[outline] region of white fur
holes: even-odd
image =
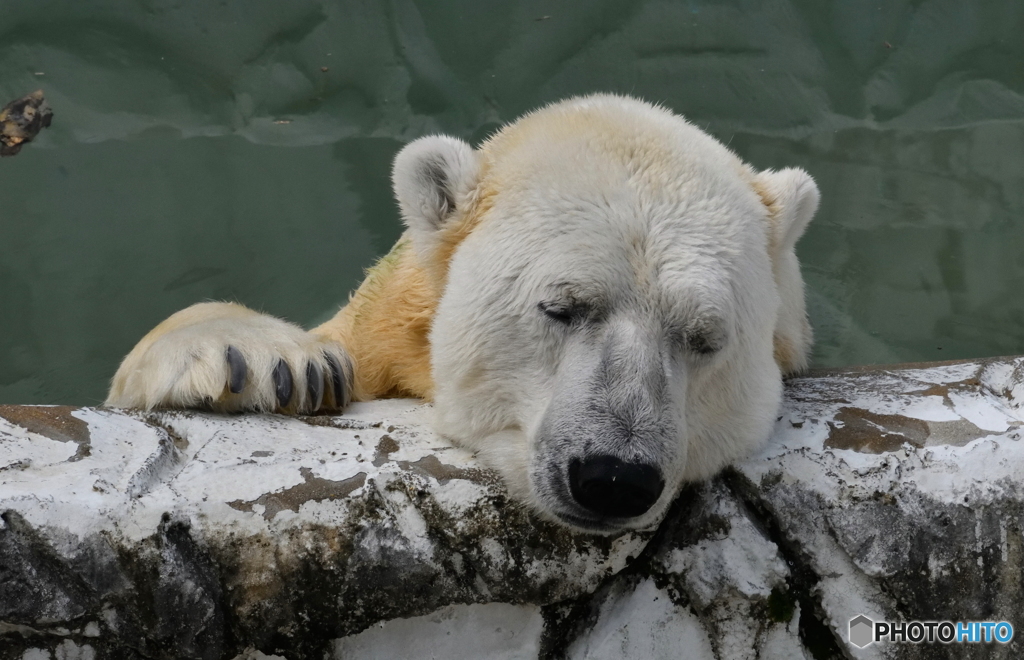
[[[435,135],[417,139],[405,147],[396,157],[392,171],[393,188],[404,220],[415,245],[425,256],[434,248],[437,231],[466,199],[476,186],[479,172],[479,157],[467,143],[452,137]],[[438,181],[438,175],[444,180]]]
[[[348,356],[338,344],[321,340],[297,326],[233,303],[210,302],[197,304],[176,313],[152,330],[124,359],[115,376],[105,405],[120,408],[187,408],[208,405],[219,411],[232,412],[245,410],[274,411],[278,406],[272,374],[279,359],[284,359],[289,366],[293,381],[293,396],[289,411],[305,412],[313,408],[307,385],[307,364],[314,363],[324,375],[329,368],[324,355],[331,353],[344,367],[348,368]],[[247,366],[247,380],[242,392],[234,395],[225,389],[231,375],[225,356],[228,346],[233,346],[242,354]]]
[[[408,232],[420,258],[431,263],[446,223],[464,213],[481,213],[478,224],[454,252],[430,337],[438,432],[469,448],[502,474],[511,491],[545,515],[566,524],[601,531],[648,525],[660,516],[683,482],[705,478],[758,447],[770,433],[781,397],[781,373],[772,350],[779,337],[792,348],[787,369],[805,366],[811,339],[794,245],[816,210],[819,192],[810,177],[800,170],[755,173],[717,141],[669,111],[633,99],[599,95],[553,104],[508,126],[477,151],[454,137],[432,136],[411,143],[396,158],[392,179]],[[297,395],[288,413],[309,410],[304,366],[311,362],[326,370],[325,353],[346,362],[344,349],[282,321],[227,303],[206,303],[178,312],[145,337],[118,369],[107,405],[122,407],[189,407],[211,402],[223,410],[276,409],[271,374],[279,355],[289,363]],[[568,462],[594,454],[657,467],[667,486],[648,513],[626,521],[582,518],[566,490]],[[249,366],[246,388],[237,396],[226,391],[228,345],[240,350]],[[577,310],[570,325],[545,312],[553,307]]]
[[[797,169],[763,175],[779,199],[781,235],[770,239],[769,213],[754,188],[749,168],[718,142],[671,112],[632,99],[603,95],[561,102],[525,117],[482,148],[482,185],[493,195],[491,210],[455,252],[431,337],[438,431],[471,448],[502,473],[512,491],[555,519],[577,526],[555,484],[568,459],[604,431],[592,425],[593,410],[605,406],[634,413],[638,428],[671,429],[671,433],[638,431],[628,443],[600,447],[628,459],[658,464],[669,484],[656,506],[638,519],[610,526],[642,526],[659,517],[682,482],[706,478],[763,443],[771,430],[781,397],[780,370],[773,357],[773,336],[778,328],[798,338],[802,362],[809,346],[800,276],[792,247],[815,210],[818,192],[809,176]],[[560,327],[538,310],[538,302],[568,295],[597,301],[603,308],[601,319],[575,330]],[[672,334],[710,326],[726,338],[722,349],[712,356],[697,355],[673,343]],[[597,364],[612,365],[614,384],[593,395]],[[572,428],[595,429],[574,439]]]
[[[811,328],[806,319],[804,285],[795,251],[795,245],[814,215],[819,205],[819,191],[813,179],[801,169],[788,168],[780,171],[765,171],[757,174],[756,179],[762,189],[773,202],[776,212],[772,225],[775,235],[772,243],[774,272],[781,299],[776,334],[794,347],[796,360],[792,367],[796,371],[806,368],[813,338]]]

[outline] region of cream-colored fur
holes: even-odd
[[[306,380],[307,364],[314,363],[321,374],[329,374],[328,354],[332,355],[350,372],[349,359],[341,345],[325,340],[294,325],[234,303],[198,303],[171,316],[148,333],[125,358],[115,376],[105,406],[147,409],[205,407],[220,411],[273,410],[289,413],[308,410],[314,406]],[[294,382],[291,404],[279,408],[272,379],[273,370],[281,358],[289,364]],[[247,366],[244,389],[236,394],[229,392],[230,368],[225,356],[228,346],[234,346],[244,357]],[[328,397],[327,407],[336,407],[336,403]]]
[[[415,396],[434,400],[437,431],[471,449],[501,473],[511,490],[543,514],[570,525],[601,531],[646,525],[660,515],[681,482],[706,477],[756,447],[769,433],[780,401],[781,373],[805,368],[811,340],[794,246],[818,206],[818,189],[803,171],[755,172],[715,140],[668,111],[630,98],[600,95],[553,104],[506,127],[477,150],[456,139],[434,135],[412,143],[397,156],[392,183],[408,230],[333,319],[307,333],[292,324],[227,303],[202,303],[175,314],[143,338],[118,369],[107,405],[146,408],[203,406],[225,411],[260,410],[290,413],[340,409],[347,397]],[[596,454],[642,465],[665,477],[666,490],[645,514],[609,521],[574,503],[566,483],[567,466]],[[280,382],[270,375],[283,359],[294,381],[294,395],[282,406]],[[342,364],[344,396],[331,379],[331,364]],[[239,380],[239,355],[246,364],[244,388],[232,393]],[[320,387],[310,387],[307,376],[324,379]]]
[[[774,339],[776,360],[784,374],[797,373],[807,368],[813,339],[813,335],[805,310],[804,285],[795,251],[795,245],[816,212],[819,202],[819,192],[812,178],[803,170],[788,168],[777,172],[766,171],[753,175],[752,184],[769,211],[770,235],[769,248],[775,279],[781,299]]]

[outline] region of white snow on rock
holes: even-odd
[[[763,615],[774,592],[779,599],[786,590],[790,572],[774,543],[755,525],[741,505],[720,483],[708,487],[705,501],[709,504],[698,519],[727,521],[727,529],[712,529],[710,534],[690,544],[669,544],[656,556],[655,565],[684,594],[708,627],[717,656],[740,660],[764,658],[771,648],[784,647],[785,638],[796,648],[800,647],[791,620],[773,621]],[[773,634],[769,645],[768,633]]]
[[[332,656],[335,660],[391,660],[399,658],[406,660],[529,660],[538,657],[543,624],[540,608],[536,606],[518,606],[500,603],[472,605],[451,605],[424,616],[381,622],[358,634],[336,640],[333,645]]]
[[[676,660],[681,657],[697,660],[716,660],[708,636],[699,619],[692,613],[674,603],[667,592],[657,587],[651,579],[646,579],[634,586],[623,584],[612,589],[601,605],[599,617],[593,628],[574,642],[569,651],[569,660],[620,660],[624,658],[643,658],[653,660]]]
[[[1011,560],[1023,545],[1020,524],[1012,523],[1013,532],[1007,532],[1006,516],[1018,519],[1024,485],[1024,444],[1020,440],[1023,360],[1019,358],[943,365],[924,369],[887,369],[794,379],[787,389],[786,400],[772,440],[761,453],[736,467],[754,496],[772,515],[789,543],[819,578],[815,588],[828,623],[848,655],[859,658],[891,657],[897,646],[874,644],[860,650],[847,643],[848,620],[861,613],[875,620],[931,620],[947,618],[977,619],[990,616],[1019,624],[1020,600],[1021,568]],[[997,574],[1009,581],[1006,590],[986,589]],[[1004,604],[992,613],[993,602]]]
[[[0,658],[99,658],[131,652],[155,657],[260,659],[388,657],[802,659],[814,652],[854,658],[912,657],[925,647],[873,644],[859,650],[847,642],[848,620],[861,613],[875,620],[1007,620],[1024,630],[1024,360],[1017,358],[815,375],[790,380],[773,437],[761,452],[706,484],[685,488],[660,529],[608,538],[580,535],[532,517],[474,457],[428,431],[430,407],[405,399],[356,404],[343,416],[290,418],[274,415],[222,416],[192,412],[145,413],[59,406],[0,406]],[[935,657],[960,657],[952,645],[927,647]],[[1024,653],[1023,636],[1002,649],[1010,658]]]

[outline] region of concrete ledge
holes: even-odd
[[[872,645],[860,650],[848,643],[848,619],[1001,620],[1023,625],[1022,524],[1024,362],[1010,359],[820,375],[790,381],[774,437],[763,452],[710,482],[686,489],[658,529],[611,538],[576,535],[530,517],[471,456],[425,431],[430,408],[402,399],[357,405],[342,417],[221,416],[195,413],[128,413],[89,408],[0,406],[0,658],[538,658],[642,658],[961,657],[1020,654],[1024,645]]]

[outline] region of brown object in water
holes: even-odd
[[[0,110],[0,156],[11,156],[16,155],[24,144],[31,141],[42,129],[50,126],[53,114],[44,97],[42,90],[38,90],[11,102]]]

